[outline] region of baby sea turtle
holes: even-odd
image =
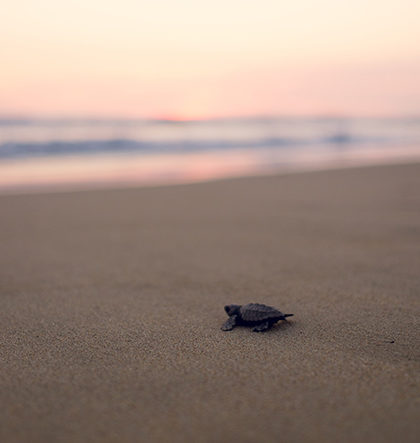
[[[293,314],[284,314],[275,308],[261,304],[252,303],[244,305],[226,305],[224,308],[229,317],[229,318],[223,325],[221,329],[224,331],[230,331],[236,326],[253,326],[253,332],[262,332],[271,328],[274,324],[280,320],[286,320],[287,317],[293,316]]]

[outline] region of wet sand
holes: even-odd
[[[240,179],[182,186],[57,194],[0,196],[0,407],[0,440],[4,442],[223,442],[227,441],[304,442],[415,442],[420,438],[420,354],[419,350],[420,278],[420,164],[412,164]],[[225,320],[224,304],[262,302],[296,315],[288,322],[260,335],[242,327],[224,333],[219,328]]]

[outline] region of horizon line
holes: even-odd
[[[82,114],[76,115],[47,115],[14,114],[0,113],[0,121],[14,121],[18,122],[33,121],[100,121],[104,122],[119,121],[134,122],[138,121],[147,122],[188,123],[193,123],[225,121],[254,120],[307,119],[370,119],[374,120],[401,119],[420,119],[420,114],[407,113],[391,114],[374,114],[335,113],[287,114],[267,114],[227,115],[191,118],[184,118],[165,116],[106,116]]]

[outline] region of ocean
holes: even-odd
[[[238,118],[201,121],[66,119],[0,119],[0,192],[21,192],[81,189],[186,183],[220,178],[301,171],[375,164],[420,161],[420,118],[284,118]]]

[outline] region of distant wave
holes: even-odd
[[[328,149],[332,152],[349,150],[369,145],[385,147],[393,145],[396,147],[411,144],[420,145],[420,120],[412,118],[379,119],[335,118],[262,118],[239,118],[198,121],[143,120],[105,119],[26,119],[0,118],[0,160],[69,156],[133,153],[155,154],[164,153],[186,153],[236,150],[243,149],[259,151],[268,148],[272,150],[285,150],[309,147]]]
[[[342,147],[349,145],[368,143],[386,143],[387,139],[376,137],[356,137],[338,133],[326,137],[310,139],[274,138],[264,138],[256,140],[194,140],[151,142],[126,139],[94,140],[66,141],[31,142],[7,142],[0,145],[0,159],[6,159],[51,156],[74,155],[85,155],[111,153],[127,153],[131,152],[144,153],[168,153],[197,152],[217,150],[247,149],[274,148],[282,148],[313,145],[326,145]]]

